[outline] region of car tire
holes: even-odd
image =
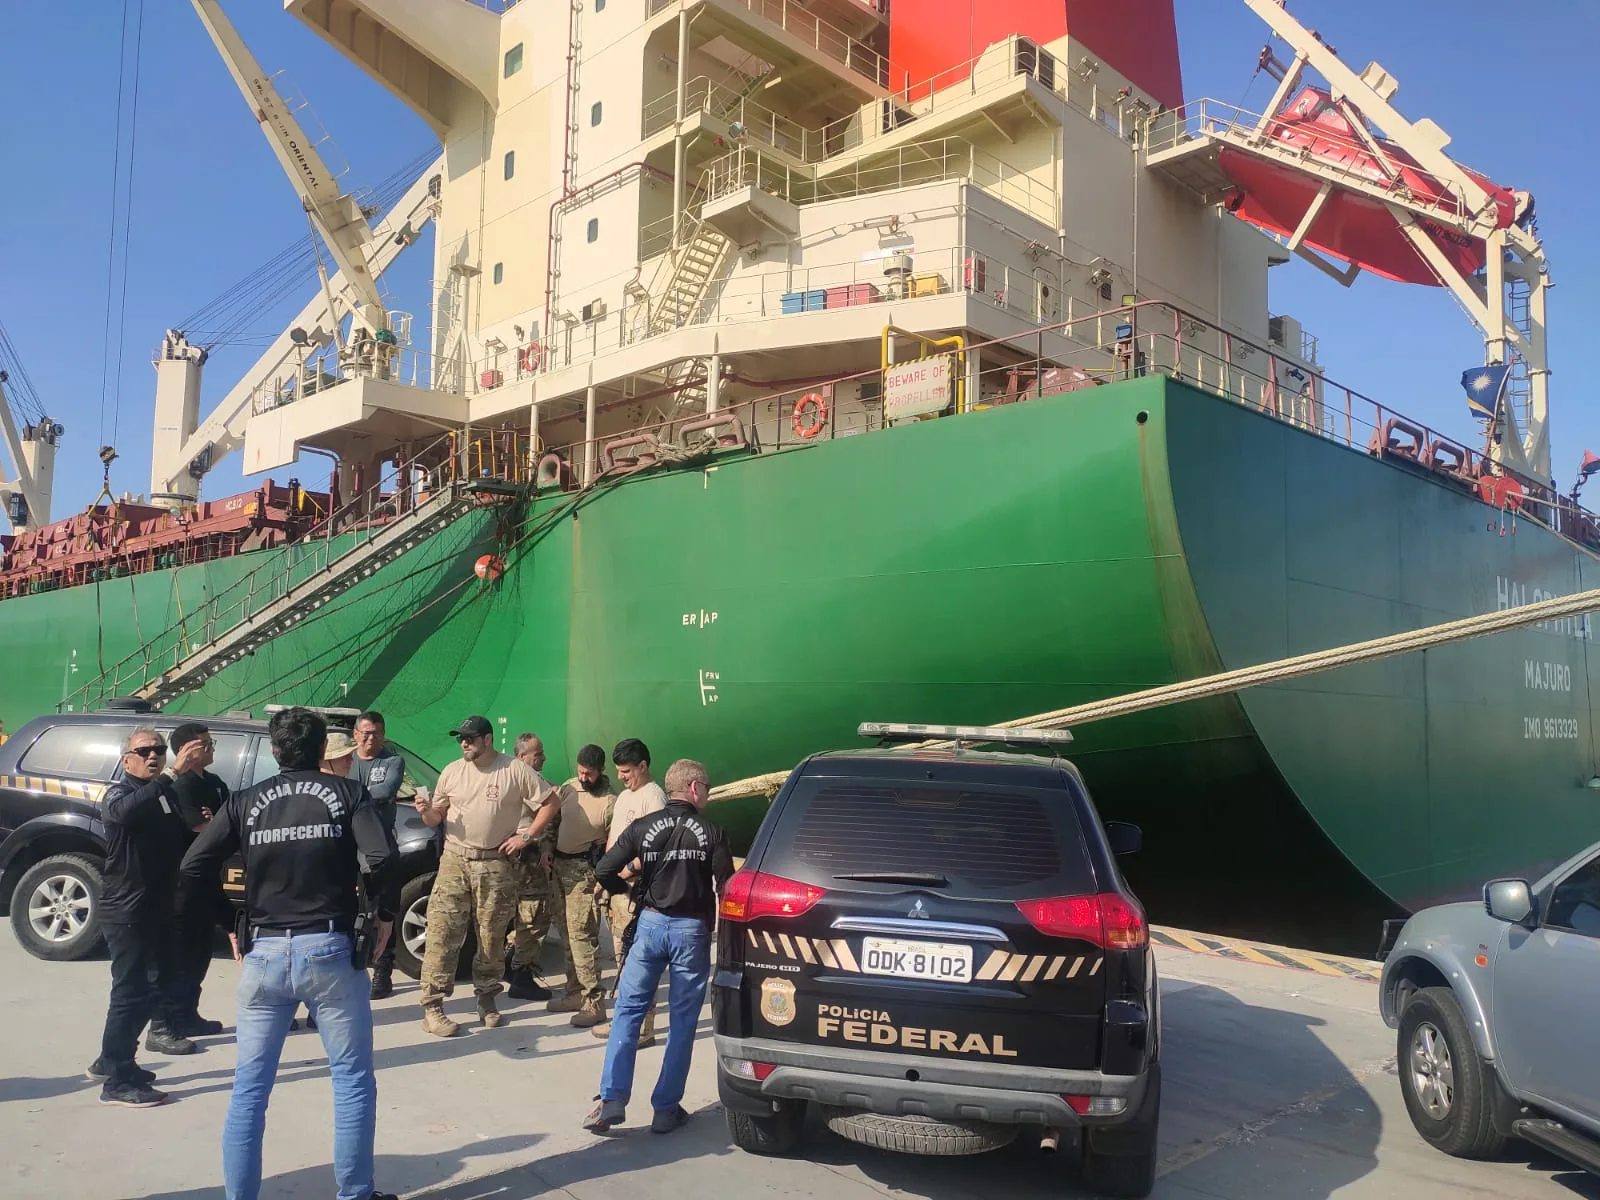
[[[725,1108],[726,1122],[731,1138],[740,1149],[749,1153],[766,1156],[780,1156],[789,1154],[798,1146],[803,1137],[807,1104],[803,1101],[778,1101],[779,1109],[772,1116],[756,1116]]]
[[[75,961],[89,956],[102,945],[100,903],[103,886],[102,862],[77,854],[52,855],[31,866],[20,878],[11,898],[10,919],[17,941],[34,957],[48,961]]]
[[[395,939],[395,967],[410,978],[420,980],[425,939],[427,906],[436,875],[435,871],[428,871],[404,885],[400,894],[395,929],[392,934]],[[474,931],[469,928],[457,959],[456,979],[470,978],[472,961],[476,950],[476,943]]]
[[[831,1131],[855,1143],[874,1148],[922,1156],[960,1156],[988,1152],[1009,1144],[1018,1135],[1018,1127],[980,1122],[951,1123],[919,1116],[888,1116],[836,1108],[823,1109],[823,1120]]]
[[[1507,1140],[1493,1129],[1487,1072],[1491,1070],[1478,1053],[1465,1017],[1450,987],[1433,987],[1414,992],[1401,1015],[1397,1039],[1397,1061],[1403,1098],[1414,1127],[1423,1139],[1444,1153],[1460,1158],[1488,1158],[1502,1151]]]
[[[1090,1191],[1104,1196],[1141,1198],[1150,1195],[1155,1185],[1158,1161],[1159,1114],[1161,1098],[1161,1076],[1159,1064],[1154,1064],[1141,1104],[1139,1114],[1128,1124],[1088,1128],[1084,1133],[1081,1171],[1083,1184]]]

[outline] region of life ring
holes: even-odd
[[[812,392],[804,395],[796,403],[793,410],[792,419],[794,432],[803,439],[814,439],[821,431],[827,419],[828,413],[827,399],[820,393]],[[803,414],[808,407],[815,409],[815,417],[809,425],[802,425]]]
[[[534,342],[518,349],[518,368],[520,374],[532,374],[538,372],[542,363],[542,344]]]

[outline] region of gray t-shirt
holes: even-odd
[[[405,766],[403,757],[386,748],[376,758],[368,760],[357,754],[352,756],[351,778],[361,782],[381,808],[390,813],[394,812],[398,790],[402,782]]]

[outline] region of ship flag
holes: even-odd
[[[1471,369],[1462,373],[1461,384],[1467,394],[1467,402],[1470,410],[1475,417],[1492,421],[1497,414],[1500,398],[1510,371],[1510,363],[1487,365]]]
[[[1586,477],[1600,470],[1600,457],[1586,449],[1579,470],[1580,475]]]

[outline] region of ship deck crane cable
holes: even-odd
[[[1235,693],[1245,688],[1272,685],[1334,669],[1361,664],[1536,625],[1580,620],[1600,608],[1600,588],[1540,601],[1325,650],[1148,689],[995,724],[995,728],[1040,730],[1068,728],[1184,702]],[[784,770],[719,785],[710,792],[714,801],[761,794],[773,795],[791,773]],[[916,744],[922,749],[948,749],[955,745],[949,741],[928,741]]]
[[[99,425],[100,441],[106,444],[106,411],[108,398],[113,398],[111,443],[115,440],[120,405],[121,361],[125,329],[132,192],[137,149],[137,120],[140,85],[144,0],[124,0],[119,55],[107,267],[106,297],[102,349],[102,379]],[[124,171],[123,136],[123,112],[129,42],[129,10],[134,13],[132,82],[126,167]],[[119,294],[122,309],[115,340],[115,392],[111,389],[112,363],[112,319],[114,294]],[[119,225],[121,273],[120,287],[116,283],[119,252]]]

